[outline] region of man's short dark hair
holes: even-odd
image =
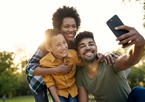
[[[71,17],[75,19],[76,23],[77,29],[79,29],[81,21],[80,17],[77,11],[74,7],[71,7],[63,6],[63,8],[58,8],[55,13],[54,12],[52,19],[54,29],[55,28],[56,28],[60,29],[62,24],[63,19],[66,17]]]
[[[57,35],[62,33],[61,32],[59,29],[55,28],[56,29],[47,29],[45,32],[45,38],[44,42],[45,44],[49,44],[50,46],[51,42],[51,39],[52,37]]]
[[[81,40],[85,38],[92,38],[95,43],[94,37],[92,32],[86,31],[82,31],[84,32],[80,32],[76,37],[75,42],[76,50],[78,50],[78,45]]]

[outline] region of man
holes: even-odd
[[[127,42],[131,42],[127,45],[122,47],[128,47],[126,46],[134,45],[129,51],[128,53],[115,59],[115,63],[111,63],[114,65],[110,66],[109,64],[105,64],[104,62],[100,63],[96,60],[100,60],[95,57],[97,53],[97,48],[95,43],[94,38],[92,33],[87,31],[79,33],[76,38],[76,45],[78,53],[78,56],[80,56],[85,65],[84,67],[80,68],[79,69],[76,76],[76,81],[78,88],[79,92],[78,99],[79,102],[87,102],[88,100],[88,92],[92,94],[97,102],[126,102],[129,94],[131,90],[124,72],[123,70],[126,70],[132,66],[138,63],[141,58],[143,54],[144,44],[144,39],[134,28],[126,26],[121,26],[116,28],[116,30],[120,30],[123,29],[130,31],[116,39],[120,41],[119,44],[123,44]],[[124,40],[122,39],[127,38]],[[144,101],[139,101],[142,102]]]

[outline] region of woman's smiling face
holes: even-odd
[[[62,33],[66,40],[67,41],[72,41],[74,38],[78,29],[77,28],[75,19],[71,17],[65,17],[62,22],[61,29]]]

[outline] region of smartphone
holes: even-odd
[[[124,34],[130,32],[127,30],[115,30],[115,27],[119,26],[124,25],[120,18],[116,15],[115,15],[109,19],[106,23],[111,30],[115,35],[117,37],[118,37]],[[125,43],[125,44],[122,45],[124,46],[128,44],[129,43]],[[124,40],[124,39],[123,38],[123,40]],[[121,39],[121,41],[122,41],[122,40]]]

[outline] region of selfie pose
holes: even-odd
[[[143,54],[144,48],[144,39],[134,28],[127,26],[120,26],[116,28],[115,29],[115,30],[119,30],[124,29],[129,31],[125,34],[117,38],[120,41],[119,44],[124,44],[130,41],[130,43],[123,47],[133,45],[129,52],[123,55],[124,56],[120,56],[117,58],[113,58],[115,59],[115,63],[111,63],[114,65],[110,66],[110,65],[103,62],[96,62],[98,59],[95,57],[97,53],[97,49],[95,41],[93,35],[93,33],[87,31],[81,32],[77,35],[76,40],[76,46],[78,53],[78,54],[84,63],[85,66],[82,67],[78,69],[76,77],[76,82],[79,90],[78,99],[79,102],[88,102],[88,92],[92,94],[97,102],[127,102],[127,98],[129,102],[144,102],[145,98],[145,92],[142,91],[141,88],[136,89],[131,92],[130,86],[129,86],[127,78],[126,78],[124,70],[126,70],[139,62]],[[139,96],[137,94],[140,92]]]
[[[30,60],[26,67],[26,70],[27,80],[34,96],[36,102],[48,102],[47,89],[46,85],[43,80],[41,76],[57,73],[66,74],[70,73],[72,71],[73,65],[69,65],[69,63],[67,62],[62,63],[57,66],[53,68],[44,68],[40,67],[39,60],[40,62],[41,58],[45,56],[48,52],[45,48],[45,46],[44,42],[42,42]],[[74,40],[75,40],[74,38],[80,26],[81,22],[80,16],[79,15],[77,11],[74,7],[70,7],[64,6],[62,8],[58,8],[55,13],[54,13],[52,18],[53,28],[58,28],[62,33],[68,45],[68,49],[75,49]],[[112,57],[113,56],[117,57],[119,56],[114,53],[110,53],[110,55],[106,56],[108,60],[113,60]],[[101,53],[100,55],[98,52],[97,56],[103,58]]]

